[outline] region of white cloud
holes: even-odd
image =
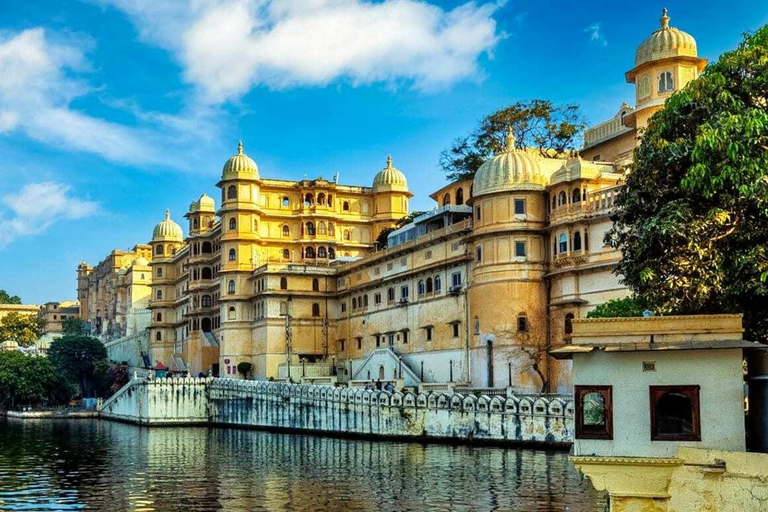
[[[323,86],[337,79],[345,79],[354,85],[377,83],[398,84],[405,82],[420,90],[429,91],[446,87],[460,80],[476,78],[479,74],[478,61],[481,55],[492,51],[499,39],[493,14],[499,4],[468,3],[448,11],[423,1],[413,0],[291,0],[191,0],[183,1],[141,0],[94,0],[100,3],[113,5],[128,14],[137,26],[143,39],[172,51],[183,66],[186,79],[197,86],[205,102],[219,103],[238,98],[255,86],[262,85],[272,88],[307,86]]]
[[[601,30],[601,22],[596,22],[587,27],[583,31],[589,34],[590,41],[596,44],[603,46],[607,46],[608,42]]]
[[[144,113],[135,126],[123,125],[89,115],[70,106],[73,100],[94,93],[96,89],[81,77],[90,69],[85,54],[92,45],[89,40],[72,38],[63,39],[40,28],[21,31],[4,39],[0,35],[0,135],[18,129],[29,137],[60,148],[93,153],[115,162],[134,164],[163,164],[177,166],[178,162],[171,158],[166,146],[191,135],[179,131],[173,115]],[[204,122],[206,111],[200,110],[190,118]]]
[[[0,249],[20,237],[42,233],[55,223],[62,220],[72,220],[81,219],[95,214],[99,209],[98,203],[90,201],[78,199],[71,196],[71,188],[65,184],[53,182],[28,183],[17,194],[9,194],[2,197],[2,203],[5,207],[6,212],[0,212]]]

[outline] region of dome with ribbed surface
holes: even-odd
[[[506,146],[504,151],[482,164],[476,173],[473,182],[473,197],[497,192],[510,191],[543,190],[546,180],[535,158],[522,151],[515,150],[515,139],[510,129],[508,132]]]
[[[391,156],[388,156],[387,161],[387,166],[374,176],[373,185],[374,192],[389,191],[407,191],[408,187],[406,178],[404,174],[393,166]]]
[[[193,213],[196,212],[215,212],[215,202],[213,198],[204,193],[202,194],[198,200],[192,202],[190,205],[189,211]]]
[[[689,34],[669,25],[670,18],[667,14],[667,10],[663,9],[660,21],[661,25],[656,31],[637,48],[635,64],[637,66],[647,62],[673,57],[685,56],[688,57],[697,57],[697,47],[695,39]]]
[[[253,175],[249,177],[258,178],[259,176],[258,168],[254,160],[244,154],[242,141],[239,141],[237,154],[230,158],[224,165],[222,175],[223,179],[230,177],[237,177],[243,175]]]
[[[155,226],[153,233],[152,241],[183,241],[184,235],[181,227],[171,219],[169,210],[166,210],[165,219]]]

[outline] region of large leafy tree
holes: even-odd
[[[21,304],[22,302],[20,296],[11,296],[5,289],[0,289],[0,304]]]
[[[64,335],[79,336],[88,334],[88,330],[85,321],[77,317],[71,316],[62,321],[62,331]]]
[[[107,356],[106,348],[98,339],[87,336],[74,335],[76,336],[64,336],[54,341],[49,348],[48,356],[58,371],[67,376],[78,383],[82,397],[91,396],[96,387],[98,387],[104,378],[104,374],[108,365],[106,360]]]
[[[745,37],[736,50],[723,54],[718,61],[708,66],[703,75],[666,101],[665,108],[653,116],[636,152],[634,166],[619,197],[614,226],[606,239],[622,251],[623,257],[617,269],[623,280],[643,301],[660,312],[695,313],[744,312],[747,337],[768,342],[768,30],[767,26]]]
[[[45,324],[44,320],[34,315],[24,315],[13,312],[0,319],[0,341],[12,340],[17,342],[21,346],[25,347],[31,345],[42,335],[42,331]]]
[[[54,405],[65,402],[70,398],[70,389],[62,380],[49,359],[44,357],[31,356],[15,351],[0,352],[0,407],[5,408],[33,405]]]
[[[519,149],[536,148],[542,156],[552,156],[576,148],[586,124],[577,105],[555,105],[549,100],[534,99],[526,102],[518,102],[496,111],[483,119],[476,130],[467,136],[456,139],[450,148],[443,151],[440,156],[440,165],[449,180],[458,180],[472,177],[481,165],[494,154],[504,149],[508,127],[512,129],[516,139],[516,145]]]

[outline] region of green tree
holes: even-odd
[[[62,325],[62,331],[64,335],[75,336],[80,336],[88,334],[85,321],[77,317],[72,316],[63,320]]]
[[[12,296],[7,293],[5,289],[0,289],[0,304],[22,304],[21,298],[18,296]]]
[[[643,306],[642,301],[635,297],[628,297],[624,298],[610,300],[600,305],[587,313],[587,318],[600,318],[623,317],[641,317],[646,309]]]
[[[252,364],[249,362],[243,361],[239,363],[238,362],[237,368],[238,372],[246,379],[248,375],[252,368]]]
[[[490,114],[481,121],[479,127],[468,136],[457,138],[450,147],[440,154],[440,165],[449,180],[453,181],[472,177],[479,167],[495,153],[500,152],[505,148],[507,129],[511,128],[516,138],[517,149],[533,148],[538,150],[542,156],[549,157],[576,148],[586,125],[577,105],[555,105],[549,100],[534,99],[526,102],[518,102]]]
[[[0,408],[13,408],[21,406],[48,405],[55,405],[66,402],[70,397],[70,389],[57,373],[49,358],[27,355],[17,351],[0,352]]]
[[[42,335],[42,331],[45,324],[44,320],[34,315],[24,315],[13,312],[0,319],[0,341],[12,340],[17,342],[20,346],[24,347],[32,345]]]
[[[70,378],[79,385],[81,396],[86,397],[92,396],[94,390],[104,380],[107,369],[105,365],[107,356],[106,348],[98,339],[87,336],[64,336],[52,342],[47,355],[58,371]]]
[[[613,227],[605,239],[622,251],[617,271],[638,297],[660,313],[691,313],[744,312],[747,338],[768,342],[768,25],[752,34],[748,34],[736,50],[724,54],[704,71],[703,75],[666,101],[665,108],[653,116],[636,152],[633,167],[619,196]]]

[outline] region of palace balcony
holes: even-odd
[[[558,206],[550,212],[549,217],[550,225],[559,224],[577,221],[582,219],[604,215],[609,215],[613,209],[619,192],[624,185],[619,185],[589,192],[585,200],[570,203]]]

